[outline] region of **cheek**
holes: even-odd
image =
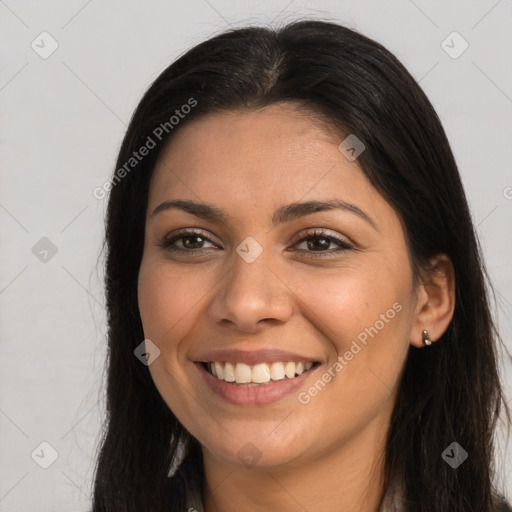
[[[323,274],[317,273],[313,279],[296,279],[293,288],[295,293],[307,307],[302,311],[306,315],[310,312],[310,322],[324,329],[325,337],[341,350],[346,350],[350,345],[350,341],[358,338],[363,342],[368,329],[375,326],[378,331],[388,332],[397,327],[404,315],[398,312],[399,309],[403,311],[405,306],[404,302],[408,289],[405,275],[400,277],[390,271],[377,272],[371,267],[352,268],[338,269]]]
[[[207,298],[208,283],[204,280],[208,277],[198,271],[195,275],[191,272],[184,276],[164,262],[165,263],[142,263],[139,275],[138,288],[139,309],[145,336],[155,342],[163,350],[170,351],[178,345],[173,344],[173,340],[180,340],[184,334],[190,330],[190,324],[194,321],[194,310],[201,307],[201,301]]]
[[[374,269],[383,267],[362,267],[342,269],[316,276],[312,288],[310,280],[298,280],[295,290],[307,306],[303,311],[310,316],[309,320],[321,330],[331,357],[327,368],[333,375],[330,399],[348,404],[353,402],[353,406],[360,409],[362,403],[373,404],[390,396],[403,366],[409,345],[410,315],[408,274],[387,266],[386,273]],[[330,375],[324,375],[328,381]]]
[[[139,275],[138,286],[139,309],[145,337],[155,343],[160,350],[160,356],[148,367],[156,387],[169,408],[190,432],[197,436],[198,422],[192,419],[202,417],[203,410],[197,405],[198,401],[189,399],[195,394],[190,384],[189,379],[192,363],[186,357],[187,343],[181,343],[194,329],[197,322],[197,309],[202,307],[202,300],[207,300],[205,276],[182,275],[165,262],[152,263],[143,261]],[[201,288],[199,282],[203,283]]]

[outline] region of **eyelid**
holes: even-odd
[[[296,234],[289,243],[294,244],[305,240],[308,238],[319,237],[324,237],[350,246],[355,248],[355,245],[350,239],[345,236],[336,233],[326,228],[311,228],[303,230]]]
[[[289,243],[293,246],[307,241],[312,238],[324,238],[337,245],[338,249],[334,250],[320,251],[314,251],[291,249],[287,251],[294,252],[299,251],[307,254],[311,257],[333,256],[350,250],[354,251],[358,250],[355,244],[345,236],[337,234],[333,234],[326,228],[311,228],[301,231],[295,235]],[[201,228],[196,228],[190,227],[177,230],[166,236],[160,241],[156,245],[170,252],[194,254],[210,250],[212,248],[185,249],[173,248],[172,245],[176,241],[186,237],[198,236],[215,245],[223,246],[211,239],[215,238]]]
[[[203,238],[216,245],[221,246],[221,244],[215,241],[215,237],[206,231],[201,228],[196,228],[193,227],[189,228],[185,228],[174,231],[167,235],[163,237],[162,241],[156,245],[161,245],[169,242],[175,239],[179,239],[180,237],[191,236],[197,235]],[[186,252],[192,252],[191,250]]]

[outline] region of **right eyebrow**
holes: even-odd
[[[288,222],[297,218],[319,212],[336,209],[350,212],[357,215],[371,225],[375,230],[379,231],[375,222],[369,215],[356,205],[336,199],[324,201],[315,200],[309,201],[292,203],[279,207],[273,214],[272,221],[274,225]],[[228,216],[224,211],[210,204],[202,202],[197,202],[189,200],[167,200],[156,207],[151,214],[151,218],[164,211],[172,209],[179,209],[203,219],[219,223],[227,224]]]

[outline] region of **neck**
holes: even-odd
[[[205,450],[204,455],[206,487],[203,492],[205,508],[205,512],[238,512],[245,510],[253,512],[297,512],[306,510],[310,512],[325,512],[325,510],[335,510],[339,512],[378,512],[383,493],[383,475],[385,432],[380,421],[374,421],[350,441],[302,464],[260,468],[256,466],[251,468],[227,463],[215,457]],[[246,503],[246,508],[240,505]]]

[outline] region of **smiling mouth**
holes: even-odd
[[[284,380],[289,380],[299,376],[315,367],[321,363],[311,361],[295,362],[285,362],[261,363],[253,365],[248,365],[244,363],[224,362],[201,362],[206,371],[218,379],[227,383],[247,385],[257,385]]]

